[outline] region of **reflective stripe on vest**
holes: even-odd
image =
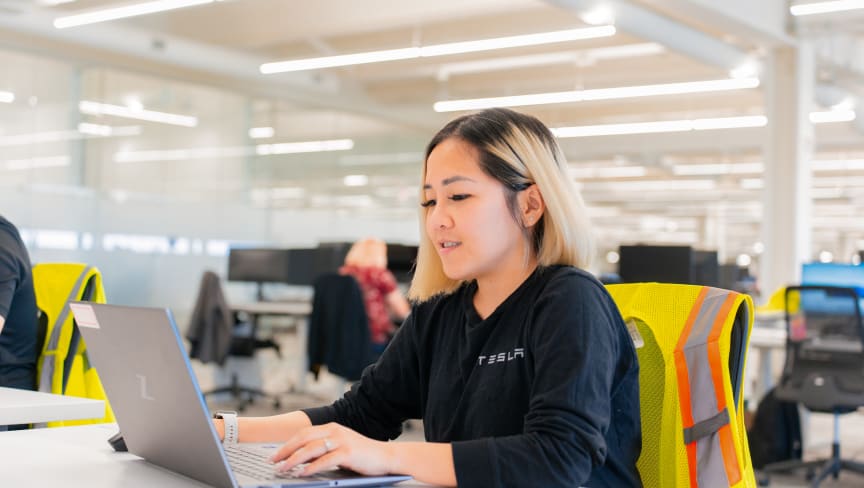
[[[691,310],[674,352],[679,396],[689,468],[691,487],[731,486],[742,479],[732,434],[728,409],[724,392],[723,373],[719,341],[724,323],[737,297],[738,293],[703,286]]]
[[[53,386],[52,380],[56,370],[58,361],[58,349],[62,327],[66,320],[70,312],[69,302],[79,299],[81,295],[83,282],[93,267],[86,266],[76,280],[61,311],[58,315],[51,329],[51,335],[47,342],[43,356],[43,360],[39,383],[39,390],[45,392],[52,392]],[[75,354],[77,351],[68,351],[68,354]],[[63,392],[54,392],[62,394]]]

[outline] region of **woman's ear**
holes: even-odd
[[[518,194],[519,202],[519,206],[521,214],[521,220],[524,227],[529,228],[535,225],[540,219],[545,211],[545,201],[536,184],[530,186]]]

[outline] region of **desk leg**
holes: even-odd
[[[306,393],[307,389],[307,379],[309,364],[309,360],[307,351],[308,329],[308,319],[305,317],[297,319],[296,327],[299,346],[299,351],[298,355],[300,359],[300,364],[297,382],[296,391],[299,393]]]

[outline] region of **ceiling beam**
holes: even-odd
[[[704,33],[645,8],[628,2],[612,0],[546,0],[550,3],[573,11],[578,14],[583,14],[601,6],[612,9],[615,25],[620,29],[643,39],[657,42],[673,50],[710,65],[718,66],[728,71],[738,68],[748,63],[754,62],[749,54]]]

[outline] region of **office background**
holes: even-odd
[[[789,10],[811,2],[770,0],[570,1],[566,0],[318,1],[233,0],[66,28],[62,18],[118,5],[107,0],[4,1],[0,4],[0,211],[21,227],[35,261],[85,261],[101,268],[111,303],[170,306],[183,318],[191,307],[202,270],[227,271],[227,250],[231,245],[303,247],[373,235],[395,243],[417,244],[417,192],[424,145],[437,129],[460,112],[435,111],[434,103],[480,98],[567,92],[572,101],[513,107],[536,115],[557,131],[596,225],[600,250],[592,272],[616,271],[619,246],[639,243],[685,245],[716,252],[720,263],[736,263],[765,278],[766,293],[785,279],[795,280],[804,261],[859,262],[864,240],[864,128],[855,111],[864,88],[863,11],[792,16]],[[410,59],[268,74],[264,63],[411,47],[428,49],[399,55]],[[451,43],[564,31],[582,39],[429,57],[455,47]],[[249,297],[252,287],[233,287],[230,293]],[[765,268],[769,255],[783,258]],[[711,81],[706,85],[667,85]]]

